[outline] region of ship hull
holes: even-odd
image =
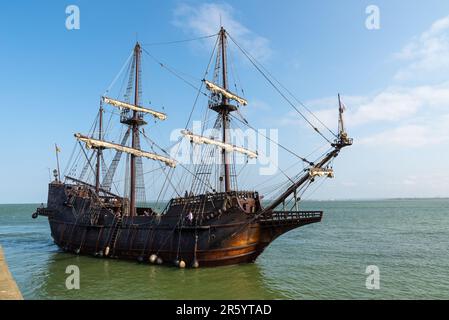
[[[218,248],[207,245],[203,246],[200,244],[195,253],[195,239],[197,234],[199,239],[209,238],[211,232],[207,229],[188,229],[180,230],[181,235],[174,235],[170,230],[157,228],[151,229],[143,227],[122,227],[114,248],[110,246],[110,236],[114,231],[114,226],[85,226],[49,219],[52,237],[57,245],[64,251],[84,255],[132,260],[142,262],[150,262],[151,255],[155,254],[162,259],[162,263],[174,265],[178,261],[184,260],[189,266],[196,260],[200,266],[209,267],[253,262],[275,238],[300,225],[277,228],[272,227],[264,228],[258,223],[246,226],[221,227],[217,230],[215,236],[224,240],[232,234],[238,232],[237,236]],[[182,243],[182,249],[178,249],[178,243]]]
[[[179,265],[179,261],[183,261],[187,267],[193,266],[210,267],[254,262],[257,258],[272,241],[281,235],[295,228],[321,220],[321,214],[310,215],[295,219],[291,216],[279,216],[262,219],[253,214],[244,213],[239,207],[231,207],[225,212],[200,224],[184,221],[185,206],[177,209],[176,205],[163,216],[124,216],[119,218],[106,211],[101,212],[102,219],[94,221],[85,218],[94,216],[95,210],[88,201],[79,199],[68,207],[64,186],[51,186],[49,196],[48,207],[45,212],[48,218],[54,242],[64,251],[77,254],[108,258],[113,258],[172,265]]]
[[[172,264],[182,260],[189,264],[194,261],[194,245],[195,233],[190,230],[183,230],[183,236],[173,236],[167,230],[155,229],[150,231],[145,228],[124,228],[120,229],[120,235],[114,248],[106,249],[109,245],[109,236],[113,231],[113,227],[92,227],[69,224],[57,221],[50,221],[52,235],[57,245],[65,251],[79,254],[133,260],[143,262],[149,262],[152,254],[156,254],[164,264]],[[216,249],[203,248],[196,250],[196,259],[201,266],[213,266],[235,264],[254,261],[263,250],[258,244],[245,241],[246,244]],[[182,250],[177,250],[177,242],[184,242]],[[199,237],[204,237],[207,231],[198,231]],[[148,240],[153,232],[157,235],[157,239]]]

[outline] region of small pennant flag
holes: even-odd
[[[61,152],[61,150],[55,143],[55,149],[57,153]]]
[[[340,110],[342,114],[346,109],[346,105],[342,102],[340,102]]]
[[[342,113],[346,110],[346,105],[341,101],[340,94],[338,95],[339,105],[339,112]]]

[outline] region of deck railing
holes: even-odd
[[[267,215],[264,219],[264,220],[275,221],[284,222],[282,221],[304,220],[321,220],[323,213],[323,211],[274,211],[271,215]]]

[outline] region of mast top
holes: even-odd
[[[344,121],[343,114],[346,109],[346,107],[342,101],[341,100],[340,94],[338,94],[338,105],[339,109],[338,126],[338,134],[337,138],[332,145],[334,147],[342,148],[353,144],[353,139],[349,137],[345,129],[344,125]]]
[[[218,35],[219,45],[219,49],[217,52],[217,60],[215,69],[221,71],[221,85],[219,82],[218,74],[216,74],[216,78],[212,81],[203,80],[206,85],[206,89],[212,92],[209,103],[209,108],[220,114],[227,114],[232,112],[238,110],[237,106],[230,103],[231,100],[235,101],[239,104],[244,105],[248,105],[246,99],[240,97],[228,89],[227,64],[227,39],[225,27],[221,26]]]

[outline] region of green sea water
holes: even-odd
[[[430,199],[423,200],[341,201],[305,202],[302,209],[318,209],[326,212],[322,222],[294,230],[279,238],[252,264],[212,268],[187,269],[141,264],[134,262],[78,256],[63,253],[53,244],[47,220],[42,217],[33,221],[31,214],[37,205],[0,205],[0,243],[3,247],[10,269],[26,299],[391,299],[449,299],[449,199]],[[80,290],[67,290],[65,283],[67,275],[65,271],[68,265],[77,265],[80,269]],[[380,273],[380,290],[370,290],[366,288],[366,268],[370,265],[378,266]]]

